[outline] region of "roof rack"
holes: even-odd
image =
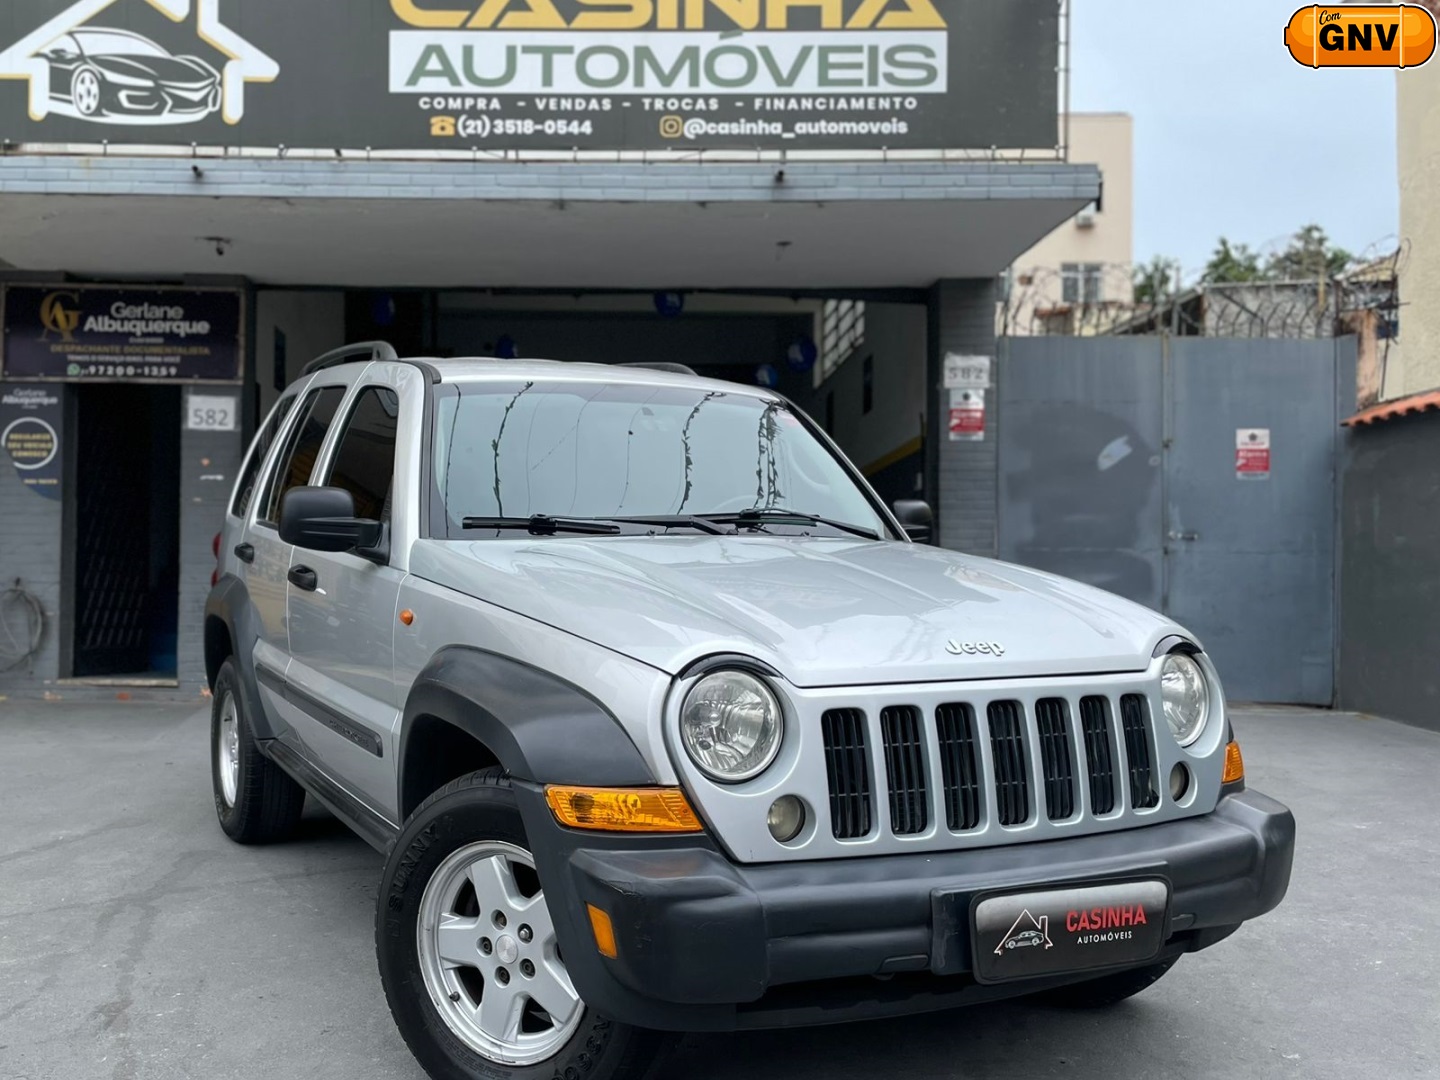
[[[652,362],[629,362],[616,365],[621,367],[650,369],[658,371],[695,376],[699,375],[692,367],[674,362],[656,361]]]
[[[398,354],[392,345],[383,341],[371,341],[346,345],[328,352],[306,364],[301,373],[302,377],[363,357],[368,360],[389,361],[399,360]]]

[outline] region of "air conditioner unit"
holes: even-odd
[[[1094,205],[1090,204],[1075,215],[1075,223],[1078,228],[1094,228],[1096,221],[1096,213]]]

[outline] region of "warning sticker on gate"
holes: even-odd
[[[981,389],[965,389],[950,391],[949,416],[949,441],[983,441],[985,429],[985,391]]]
[[[1239,428],[1236,434],[1236,479],[1247,480],[1265,480],[1269,478],[1271,469],[1271,429],[1257,428],[1253,429]]]

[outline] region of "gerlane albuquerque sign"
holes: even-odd
[[[137,289],[57,284],[53,285],[7,285],[0,292],[3,332],[0,338],[0,366],[7,378],[82,381],[236,381],[242,376],[242,294],[227,289]]]
[[[346,0],[7,0],[0,9],[0,136],[26,144],[93,143],[400,150],[621,149],[898,149],[1051,148],[1056,144],[1059,0]]]

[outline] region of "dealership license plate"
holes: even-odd
[[[977,981],[987,983],[1038,977],[1144,962],[1157,956],[1163,943],[1169,896],[1167,883],[1153,879],[1101,885],[981,896],[974,902],[972,912],[973,973]]]

